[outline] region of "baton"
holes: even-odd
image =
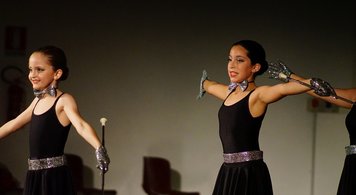
[[[104,148],[105,148],[105,124],[107,120],[106,118],[101,118],[100,120],[102,127],[102,143],[101,143]],[[104,177],[105,173],[103,168],[101,171],[102,171],[101,173],[102,179],[101,177],[102,181],[102,186],[101,184],[102,191],[102,195],[106,194],[105,193],[104,189],[105,181],[105,175]]]

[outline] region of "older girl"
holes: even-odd
[[[275,86],[257,86],[255,82],[256,76],[263,74],[268,68],[265,51],[259,43],[251,40],[242,40],[233,44],[230,50],[227,67],[227,72],[231,82],[229,86],[224,85],[208,79],[204,72],[201,82],[201,92],[199,98],[206,92],[222,100],[223,102],[218,113],[219,123],[219,134],[222,142],[224,162],[221,167],[217,178],[213,193],[215,195],[272,195],[273,193],[270,175],[267,166],[263,160],[263,153],[260,149],[259,142],[259,133],[268,105],[281,99],[286,96],[305,92],[311,88],[292,82],[274,85]],[[319,86],[319,81],[314,79],[310,80],[303,80],[312,84],[315,89],[319,88],[319,91],[325,92],[322,84]]]

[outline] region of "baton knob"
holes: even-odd
[[[105,124],[107,121],[107,119],[105,118],[101,118],[100,121],[102,126],[105,126]]]

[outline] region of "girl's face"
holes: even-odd
[[[47,56],[42,53],[38,52],[35,52],[30,56],[29,61],[29,73],[28,77],[31,83],[32,83],[33,89],[40,90],[46,89],[49,85],[54,84],[56,84],[54,82],[58,79],[57,76],[57,72],[59,71],[54,71],[53,66],[49,63],[48,58]]]
[[[256,72],[256,68],[254,64],[253,66],[250,59],[247,55],[247,51],[248,52],[245,48],[239,45],[236,45],[231,48],[228,61],[228,65],[227,68],[229,77],[231,82],[237,82],[239,83],[245,80],[252,81],[253,79],[253,73]]]

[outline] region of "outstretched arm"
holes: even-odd
[[[293,81],[305,86],[309,86],[311,90],[307,91],[308,94],[317,97],[334,104],[347,108],[351,108],[355,101],[355,93],[356,89],[338,89],[334,90],[328,82],[322,80],[317,78],[313,78],[310,83],[310,85],[301,81],[305,79],[304,78],[293,73],[289,69],[283,62],[279,61],[270,63],[268,71],[270,78],[272,78],[286,82]]]
[[[302,78],[304,79],[295,79],[291,76],[294,74],[282,61],[278,60],[277,62],[273,62],[269,63],[268,73],[270,78],[272,78],[283,81],[283,82],[287,82],[291,81],[296,82],[309,88],[315,91],[314,92],[314,93],[320,96],[327,96],[336,97],[335,91],[334,90],[329,83],[318,78],[312,78],[308,83],[301,81],[306,79]]]
[[[227,97],[228,93],[228,86],[217,82],[216,81],[206,80],[203,85],[206,92],[222,100],[223,100]]]
[[[94,129],[91,125],[84,120],[79,113],[76,102],[72,96],[68,94],[65,94],[61,99],[61,104],[66,115],[77,131],[87,142],[95,148],[95,152],[98,163],[97,168],[98,168],[102,171],[104,171],[104,173],[108,171],[108,166],[110,162],[109,156],[107,154],[106,149],[102,146],[100,141]]]
[[[344,89],[337,88],[335,89],[334,90],[336,95],[334,96],[336,97],[328,96],[321,96],[314,93],[310,90],[307,93],[312,96],[315,97],[319,98],[323,100],[341,107],[347,108],[351,108],[353,104],[356,100],[356,88]],[[302,79],[304,78],[298,75],[294,74],[291,77],[295,79]]]
[[[217,82],[209,79],[206,71],[204,69],[203,72],[200,82],[200,90],[197,99],[201,99],[204,95],[206,92],[218,98],[223,100],[227,97],[228,93],[228,86]]]
[[[259,87],[256,91],[258,95],[258,99],[264,103],[267,104],[272,103],[281,99],[286,96],[290,95],[294,95],[304,93],[310,90],[310,88],[304,85],[300,85],[299,83],[293,82],[290,82],[286,83],[282,83],[271,86],[263,86]],[[305,79],[300,81],[303,81],[301,82],[309,83],[311,79]]]
[[[99,139],[95,131],[90,124],[85,121],[80,114],[76,103],[74,99],[71,95],[67,94],[66,94],[60,99],[61,101],[61,105],[63,105],[63,109],[66,115],[75,128],[79,135],[83,137],[90,145],[96,149],[98,149],[99,148],[101,144]]]
[[[322,80],[317,78],[307,79],[302,78],[294,79],[294,74],[282,61],[278,61],[275,63],[270,63],[268,71],[269,77],[285,82],[286,83],[279,84],[272,86],[266,86],[260,87],[256,90],[257,98],[255,98],[257,104],[264,106],[268,104],[279,100],[284,97],[288,95],[293,95],[311,91],[310,93],[314,93],[320,96],[331,96],[335,97],[335,93],[333,88],[326,82]]]
[[[30,122],[32,114],[32,111],[37,100],[37,98],[35,98],[30,105],[30,106],[14,119],[11,120],[6,123],[2,126],[0,128],[0,139],[12,133],[26,125],[26,124]]]

